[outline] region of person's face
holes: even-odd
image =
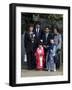
[[[53,38],[52,40],[51,38],[50,43],[53,44],[54,42]]]
[[[40,28],[40,25],[38,24],[37,23],[36,28]]]
[[[41,46],[43,45],[39,45],[39,48],[43,47]]]
[[[49,28],[46,28],[45,31],[47,33],[50,31]]]
[[[55,35],[56,34],[58,33],[56,27],[54,30]]]
[[[31,27],[33,26],[29,27],[29,31],[32,32],[33,31],[33,27]]]

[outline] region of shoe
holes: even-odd
[[[47,71],[50,72],[50,70]]]
[[[53,71],[56,72],[56,69]]]

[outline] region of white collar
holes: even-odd
[[[28,32],[31,34],[33,34],[33,32]]]

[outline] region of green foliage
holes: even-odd
[[[39,17],[44,19],[48,20],[48,24],[55,25],[56,25],[60,28],[64,27],[63,26],[63,15],[61,14],[39,14]],[[28,23],[34,22],[33,21],[33,14],[22,14],[21,19],[21,30],[22,34],[26,29],[27,31],[27,27]],[[40,21],[40,20],[39,19],[39,21]]]
[[[51,25],[52,23],[53,25],[57,23],[58,22],[62,22],[63,20],[63,15],[55,14],[50,14],[49,16],[48,14],[48,19]]]

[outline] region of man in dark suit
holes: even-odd
[[[34,32],[38,41],[40,40],[42,35],[42,31],[40,25],[40,23],[38,22],[36,22],[34,30]]]
[[[48,25],[47,28],[46,26],[42,35],[43,44],[45,51],[45,57],[46,59],[47,49],[47,48],[50,43],[50,39],[53,37],[50,31],[51,29],[50,25],[49,27]],[[45,66],[46,68],[46,63]]]
[[[35,61],[34,52],[36,48],[36,43],[35,34],[33,32],[33,25],[31,23],[28,27],[28,32],[25,33],[25,36],[24,43],[27,56],[27,59],[28,69],[34,69],[35,67]]]
[[[49,46],[50,40],[53,36],[50,31],[51,29],[51,27],[49,25],[47,28],[46,26],[42,35],[42,38],[45,49],[47,46],[48,44]]]

